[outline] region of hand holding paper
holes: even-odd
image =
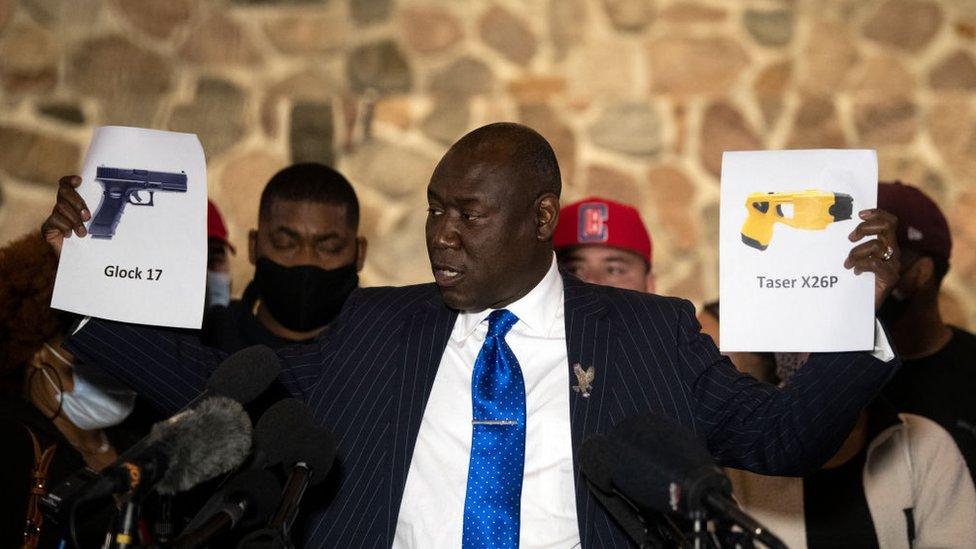
[[[890,213],[880,209],[870,209],[859,212],[859,217],[863,220],[848,237],[853,243],[872,235],[878,237],[853,247],[843,265],[847,269],[853,269],[855,276],[865,272],[875,273],[875,311],[879,308],[898,282],[900,270],[900,251],[896,238],[897,218]]]
[[[76,189],[82,182],[82,178],[76,175],[63,176],[59,181],[59,187],[56,202],[51,214],[43,223],[41,229],[44,238],[50,243],[56,254],[60,255],[64,239],[70,237],[73,231],[79,238],[87,235],[87,230],[84,224],[92,218],[85,202]]]

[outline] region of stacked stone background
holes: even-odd
[[[76,171],[93,127],[117,123],[199,133],[208,157],[209,194],[223,209],[239,252],[233,263],[236,292],[252,274],[246,258],[246,233],[255,224],[259,192],[271,174],[292,161],[315,160],[335,164],[354,182],[364,207],[362,230],[371,241],[363,280],[366,285],[411,283],[430,280],[423,240],[425,185],[436,161],[452,141],[473,127],[497,120],[517,120],[539,129],[554,145],[563,170],[566,201],[594,193],[637,204],[653,233],[659,291],[701,302],[718,294],[718,179],[723,149],[861,147],[878,149],[882,179],[900,178],[921,185],[945,208],[957,242],[944,302],[946,314],[957,323],[976,328],[976,2],[969,0],[212,0],[0,0],[0,244],[36,228],[51,208],[57,176]]]

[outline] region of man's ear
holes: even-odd
[[[258,234],[257,230],[253,229],[248,232],[248,257],[249,261],[252,265],[256,265],[257,253],[257,242]]]
[[[546,241],[551,239],[557,224],[560,210],[559,199],[555,194],[547,193],[540,197],[537,201],[536,211],[537,231],[537,238],[541,241]]]
[[[358,273],[363,269],[366,257],[367,251],[367,239],[364,237],[357,237],[357,248],[356,269]]]

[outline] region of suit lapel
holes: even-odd
[[[570,371],[570,407],[576,490],[577,511],[582,547],[592,546],[595,507],[596,503],[589,495],[584,478],[580,476],[578,452],[583,441],[594,433],[608,429],[608,406],[612,398],[609,352],[610,336],[607,305],[596,288],[568,275],[563,275],[568,367]],[[594,378],[587,398],[582,391],[572,389],[580,383],[574,367],[577,363],[583,371],[593,368]]]
[[[395,384],[392,396],[395,400],[394,439],[390,502],[391,515],[389,519],[389,539],[392,544],[397,518],[411,458],[425,409],[440,361],[457,317],[457,313],[445,307],[435,287],[432,295],[421,303],[414,314],[407,316],[403,328],[406,338],[402,360],[395,364]]]

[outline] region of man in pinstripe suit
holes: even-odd
[[[533,130],[514,124],[493,124],[471,132],[453,146],[435,168],[428,190],[427,245],[436,283],[405,287],[360,289],[351,295],[333,329],[314,343],[278,351],[285,365],[281,379],[287,389],[307,403],[319,421],[337,433],[339,455],[332,499],[307,520],[305,540],[309,547],[450,547],[461,545],[472,430],[472,363],[486,339],[489,312],[505,308],[517,318],[505,339],[524,377],[526,421],[518,539],[523,547],[627,546],[628,538],[588,494],[574,455],[584,439],[633,414],[650,411],[669,415],[701,436],[720,463],[770,474],[800,474],[821,464],[839,446],[860,411],[898,367],[884,333],[878,328],[874,352],[817,355],[782,391],[738,373],[699,330],[692,307],[687,301],[587,284],[556,270],[551,242],[559,211],[560,174],[550,145]],[[185,332],[94,320],[82,325],[67,345],[74,354],[106,368],[165,410],[177,410],[202,389],[208,374],[223,356]],[[888,291],[898,267],[890,218],[868,211],[851,240],[877,234],[878,238],[853,248],[847,267],[877,274],[879,297]],[[71,201],[59,199],[58,208],[71,208]],[[594,375],[580,378],[577,368]]]

